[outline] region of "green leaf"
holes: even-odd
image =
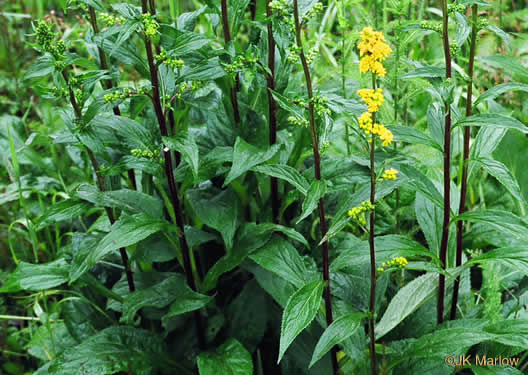
[[[322,299],[322,294],[325,283],[322,281],[314,281],[307,284],[296,292],[289,298],[283,313],[278,362],[280,362],[284,354],[293,341],[312,321],[315,317],[320,307]]]
[[[188,201],[196,214],[206,225],[220,232],[224,241],[228,251],[233,247],[233,240],[238,224],[238,211],[239,207],[238,200],[234,192],[230,189],[221,191],[216,189],[207,190],[196,189],[187,191]]]
[[[512,117],[499,114],[479,114],[462,119],[454,125],[456,126],[488,126],[504,128],[513,129],[517,130],[525,134],[528,134],[528,128],[523,123],[516,119]]]
[[[130,213],[144,213],[155,218],[159,218],[163,216],[163,206],[161,200],[155,197],[136,190],[123,189],[110,191],[101,192],[96,186],[87,184],[81,184],[77,189],[75,195],[79,198],[90,202],[100,207],[109,207],[121,209]]]
[[[226,178],[223,187],[227,186],[233,180],[254,167],[265,162],[273,157],[279,149],[280,145],[274,145],[270,148],[268,150],[262,151],[255,147],[247,143],[239,137],[236,138],[233,153],[233,164]]]
[[[160,33],[161,37],[160,40],[161,44],[170,56],[178,57],[182,57],[207,45],[211,40],[205,36],[207,35],[186,31],[188,32],[183,32],[171,26],[164,24],[160,25]]]
[[[125,216],[122,217],[112,225],[111,230],[88,255],[81,263],[73,265],[69,283],[71,283],[78,279],[81,275],[112,251],[132,245],[146,238],[152,234],[168,228],[175,230],[175,227],[169,225],[166,221],[152,218],[145,214],[135,214],[137,215]]]
[[[191,169],[196,183],[198,181],[199,159],[199,151],[193,135],[189,132],[185,132],[172,137],[163,137],[163,141],[169,149],[178,151],[183,157]]]
[[[83,375],[97,375],[114,374],[118,372],[128,373],[129,369],[134,373],[155,373],[160,364],[166,361],[165,349],[161,337],[153,332],[126,326],[114,326],[106,329],[89,338],[78,345],[68,349],[34,373],[37,375],[70,375],[74,374]]]
[[[24,80],[28,80],[45,76],[51,74],[54,70],[54,61],[51,55],[46,54],[36,59],[34,63],[30,67],[27,71],[24,77]]]
[[[507,235],[519,240],[524,241],[528,240],[528,226],[522,219],[512,213],[496,209],[489,209],[485,210],[467,212],[454,218],[455,221],[462,220],[477,223],[484,223],[497,229]]]
[[[213,297],[202,295],[191,290],[186,283],[183,276],[179,274],[171,274],[161,282],[151,287],[144,289],[135,291],[126,296],[123,304],[121,321],[127,324],[132,322],[137,311],[144,307],[164,308],[172,303],[169,313],[164,318],[181,314],[198,309],[206,305]]]
[[[438,260],[437,255],[417,242],[407,237],[400,235],[388,235],[384,236],[375,237],[376,263],[379,264],[398,256],[409,257],[424,257],[432,260],[436,263]],[[358,244],[351,247],[344,247],[337,258],[332,262],[330,268],[331,272],[336,272],[349,267],[362,266],[370,262],[369,246],[368,241],[362,241]]]
[[[366,316],[366,314],[356,313],[346,315],[342,316],[337,319],[329,326],[327,328],[321,336],[315,348],[309,367],[310,368],[318,361],[333,347],[339,344],[353,335],[360,325],[362,318]]]
[[[395,141],[402,142],[406,142],[410,144],[421,144],[429,146],[442,151],[442,146],[435,142],[432,138],[420,131],[414,128],[405,126],[392,125],[386,127],[393,133]]]
[[[262,267],[290,282],[294,285],[299,288],[306,284],[309,275],[306,265],[296,249],[287,241],[280,237],[274,237],[270,242],[248,257]]]
[[[429,66],[426,66],[415,69],[414,71],[405,74],[400,77],[401,79],[416,78],[420,77],[421,78],[445,78],[446,73],[444,67]]]
[[[237,375],[247,375],[253,373],[253,365],[250,353],[236,340],[231,338],[229,339],[223,344],[213,351],[201,353],[198,357],[197,362],[200,375],[218,375],[222,374]]]
[[[438,287],[438,274],[434,273],[429,273],[416,278],[399,290],[395,296],[391,300],[383,316],[376,326],[375,330],[376,334],[376,340],[382,337],[388,333],[408,316],[426,302],[426,301],[434,296]]]
[[[295,224],[298,224],[305,218],[311,214],[317,207],[320,199],[323,198],[326,193],[327,189],[326,181],[322,180],[314,180],[310,186],[305,199],[302,205],[302,214]]]
[[[496,160],[488,158],[480,158],[475,160],[480,163],[484,170],[497,179],[510,193],[514,197],[518,200],[523,204],[526,203],[521,191],[520,187],[515,177],[509,169],[502,163]]]
[[[305,196],[310,186],[306,179],[294,168],[290,166],[281,164],[271,164],[269,165],[261,165],[251,168],[251,170],[257,172],[262,173],[267,175],[285,180],[291,184]]]
[[[14,293],[22,290],[37,291],[49,289],[62,284],[68,281],[69,265],[64,259],[60,259],[46,264],[32,264],[24,262],[20,262],[15,270],[10,276],[6,283],[0,288],[0,293]]]
[[[528,248],[520,247],[502,247],[487,252],[468,261],[466,265],[469,266],[473,264],[478,264],[488,262],[498,263],[503,264],[510,268],[521,272],[526,275],[528,275]]]
[[[473,104],[473,107],[477,106],[481,102],[488,100],[493,99],[502,94],[509,91],[523,91],[528,92],[528,84],[519,83],[515,82],[508,82],[510,83],[505,83],[495,86],[481,94]]]
[[[487,64],[491,66],[499,69],[507,74],[511,76],[517,77],[524,82],[528,82],[528,72],[525,66],[521,63],[517,57],[513,56],[496,55],[494,56],[481,57],[480,59]]]
[[[440,208],[443,208],[443,198],[441,193],[437,189],[432,181],[420,171],[414,167],[410,165],[404,164],[400,164],[400,171],[406,176],[410,179],[411,186],[413,186],[416,190],[421,192]]]
[[[80,202],[74,199],[67,199],[51,206],[39,219],[36,225],[36,229],[37,231],[45,227],[50,224],[70,220],[79,217],[88,210],[91,206],[84,202]]]
[[[192,67],[185,66],[182,70],[181,75],[182,79],[187,80],[205,81],[214,80],[225,76],[226,75],[225,71],[221,65],[218,57],[217,57],[204,61],[197,62],[197,63],[192,65]]]

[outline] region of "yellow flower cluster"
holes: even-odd
[[[408,265],[408,260],[404,257],[396,257],[387,262],[383,262],[381,267],[380,267],[376,270],[381,273],[390,268],[393,267],[403,268]]]
[[[359,222],[362,225],[366,225],[366,220],[364,214],[366,212],[374,209],[374,205],[369,201],[363,201],[361,205],[362,206],[352,208],[352,209],[348,211],[348,215],[354,220]]]
[[[366,135],[370,135],[372,133],[378,136],[382,142],[383,146],[387,146],[391,144],[393,140],[393,136],[392,132],[383,125],[377,123],[373,123],[372,116],[371,112],[364,112],[358,119],[359,127],[364,131]]]
[[[370,27],[365,27],[362,31],[360,41],[358,45],[360,52],[361,59],[360,62],[360,69],[361,73],[371,72],[380,76],[381,77],[385,77],[386,71],[382,63],[392,52],[392,50],[389,45],[385,42],[385,38],[382,32],[375,31]]]
[[[385,171],[382,176],[383,179],[394,180],[397,178],[397,175],[399,172],[393,168],[392,168],[385,170]]]
[[[372,113],[374,112],[378,112],[380,108],[384,101],[383,91],[382,87],[375,90],[373,89],[361,89],[356,92],[368,106],[368,111]]]

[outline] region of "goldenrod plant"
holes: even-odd
[[[522,0],[413,1],[407,0],[170,0],[23,0],[2,2],[0,24],[0,375],[76,375],[137,374],[168,375],[322,375],[523,374],[528,367],[528,319],[525,308],[528,262],[526,205],[528,176],[524,154],[528,146],[528,99],[526,10]]]

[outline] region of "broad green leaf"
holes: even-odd
[[[304,195],[306,195],[308,190],[310,186],[306,179],[294,168],[290,166],[281,164],[271,164],[269,165],[261,165],[251,168],[251,170],[257,172],[282,179],[290,183]]]
[[[480,158],[475,160],[482,165],[483,169],[498,180],[510,193],[514,197],[522,203],[525,203],[520,187],[515,177],[507,167],[502,163],[496,160],[488,158]]]
[[[238,216],[239,206],[238,199],[235,194],[230,188],[222,191],[215,189],[206,190],[198,189],[194,189],[187,192],[188,201],[196,214],[206,225],[220,232],[229,252],[233,245],[233,240],[238,224]]]
[[[175,316],[181,314],[201,308],[210,301],[213,297],[202,295],[191,290],[187,285],[182,275],[178,274],[172,274],[159,283],[151,287],[144,289],[135,291],[126,296],[123,304],[121,321],[127,324],[131,323],[137,311],[144,307],[164,308],[172,303],[169,313],[165,317]]]
[[[199,159],[199,151],[193,135],[189,132],[188,132],[171,137],[163,137],[163,141],[169,149],[178,151],[183,157],[183,158],[188,164],[193,174],[196,183],[198,181]]]
[[[415,70],[405,74],[400,77],[401,79],[416,78],[445,78],[446,73],[445,68],[441,67],[431,66],[425,66],[415,69]]]
[[[498,263],[503,264],[528,276],[528,248],[520,247],[502,247],[487,252],[477,257],[471,259],[467,264],[468,266],[472,264],[478,264],[488,262]]]
[[[347,195],[347,197],[344,201],[340,203],[339,208],[332,221],[326,235],[323,238],[320,242],[319,245],[331,238],[342,230],[350,220],[350,217],[346,214],[351,208],[360,206],[363,201],[369,200],[370,196],[370,186],[366,184],[352,195]],[[407,183],[409,180],[404,176],[400,176],[395,180],[384,180],[377,184],[376,191],[376,200],[381,199],[389,194],[401,185]]]
[[[314,180],[310,186],[305,199],[302,205],[302,214],[295,224],[298,224],[305,218],[311,214],[318,206],[319,200],[325,196],[327,189],[326,181],[322,180]]]
[[[28,80],[45,76],[52,73],[54,70],[54,61],[51,55],[47,54],[38,58],[35,61],[29,68],[26,73],[24,77],[25,80]]]
[[[435,186],[433,182],[426,176],[420,171],[416,168],[410,165],[404,164],[400,164],[400,171],[406,176],[410,179],[411,186],[412,186],[418,191],[419,191],[427,197],[440,208],[443,208],[443,199],[442,195]]]
[[[233,164],[226,178],[223,186],[227,186],[233,180],[254,167],[265,162],[273,157],[279,149],[280,145],[274,145],[267,150],[263,151],[249,144],[239,137],[237,137],[233,151]]]
[[[307,284],[296,292],[289,298],[283,313],[278,362],[280,362],[287,349],[298,335],[312,322],[319,310],[321,304],[323,291],[325,283],[322,281],[314,281]]]
[[[398,256],[409,257],[424,257],[432,260],[436,263],[438,260],[437,255],[417,242],[407,237],[400,235],[388,235],[384,236],[375,237],[376,263],[379,264]],[[368,241],[360,241],[359,244],[355,243],[350,247],[337,246],[341,250],[338,257],[330,264],[330,269],[333,273],[344,269],[348,267],[361,266],[370,262],[369,246]]]
[[[74,199],[69,199],[55,204],[40,217],[36,226],[36,230],[40,230],[50,224],[70,220],[79,217],[89,209],[90,205],[84,202],[80,202]]]
[[[408,316],[436,294],[438,286],[438,274],[434,273],[428,273],[414,279],[398,291],[398,292],[391,300],[384,314],[381,319],[377,324],[375,329],[376,335],[376,340],[382,337],[388,333]]]
[[[334,346],[339,344],[353,335],[360,325],[361,320],[366,314],[355,313],[351,314],[345,315],[337,319],[329,326],[327,328],[321,336],[316,346],[309,366],[310,368],[318,361]]]
[[[75,195],[79,198],[92,203],[100,207],[109,207],[121,209],[130,213],[144,213],[154,218],[160,218],[163,214],[163,206],[161,200],[155,197],[136,190],[122,189],[102,192],[93,185],[85,184],[81,184],[77,189]]]
[[[528,224],[520,218],[514,214],[509,212],[496,209],[489,209],[485,210],[467,212],[453,219],[457,221],[460,220],[478,223],[484,223],[493,227],[504,233],[504,234],[521,241],[526,241],[528,238]]]
[[[498,147],[506,133],[509,131],[505,128],[485,127],[481,127],[470,149],[470,159],[485,158],[491,158],[494,150]],[[475,171],[478,166],[477,162],[470,160],[468,168],[468,179],[470,181]]]
[[[186,33],[168,25],[164,24],[160,26],[160,33],[161,37],[160,40],[162,47],[168,52],[169,56],[182,57],[207,45],[211,40],[205,36],[207,35],[187,31]]]
[[[528,127],[518,120],[512,117],[499,114],[478,114],[462,119],[455,124],[455,126],[487,126],[505,128],[517,130],[525,134],[528,134]]]
[[[111,230],[99,243],[96,248],[91,251],[81,264],[73,264],[70,282],[71,283],[78,279],[81,275],[112,251],[132,245],[146,238],[152,234],[171,227],[175,231],[175,227],[169,225],[166,221],[152,218],[144,214],[135,214],[137,215],[125,216],[122,217],[112,225]]]
[[[491,66],[499,69],[507,74],[511,76],[517,77],[524,82],[528,82],[528,72],[526,68],[520,61],[517,57],[513,56],[497,55],[492,56],[488,56],[479,58],[487,64]]]
[[[70,348],[38,370],[34,375],[97,375],[114,374],[118,372],[128,373],[129,369],[134,373],[154,373],[161,364],[167,361],[163,342],[161,336],[148,331],[127,326],[112,326],[90,337],[78,345]]]
[[[386,127],[393,133],[395,141],[404,142],[411,144],[423,144],[434,148],[442,151],[442,146],[437,143],[430,137],[417,129],[405,126],[392,125]]]
[[[275,237],[259,250],[249,256],[257,264],[290,282],[294,285],[299,288],[306,284],[310,280],[306,280],[310,275],[302,258],[294,247],[287,241],[279,237]]]
[[[499,96],[506,92],[511,91],[523,91],[528,92],[528,84],[519,83],[513,82],[510,82],[501,84],[495,86],[481,94],[473,104],[474,107],[478,105],[479,103],[487,100],[494,99]]]
[[[226,74],[217,56],[216,57],[205,61],[198,62],[191,67],[185,66],[182,70],[181,75],[182,79],[188,80],[205,81],[214,80],[225,76]]]
[[[55,261],[45,264],[32,264],[24,262],[20,262],[15,270],[10,276],[6,283],[0,288],[0,293],[13,293],[21,290],[36,291],[44,290],[52,288],[67,282],[69,278],[68,276],[70,265],[63,259],[59,259]]]
[[[200,375],[218,375],[222,374],[237,375],[244,375],[253,374],[253,363],[250,353],[236,340],[231,338],[213,351],[205,352],[201,353],[198,357],[197,362]]]

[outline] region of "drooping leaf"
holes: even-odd
[[[411,144],[423,144],[435,148],[442,152],[442,146],[437,143],[430,137],[417,129],[405,126],[392,125],[386,127],[393,133],[395,141],[404,142]]]
[[[283,355],[296,337],[311,323],[318,311],[322,300],[322,293],[325,285],[323,281],[314,281],[307,284],[296,292],[289,298],[283,313],[278,362],[282,359]]]
[[[127,326],[112,326],[87,339],[78,345],[70,348],[38,370],[34,375],[98,375],[113,374],[119,372],[128,372],[129,368],[135,373],[146,373],[153,371],[166,361],[165,349],[161,337],[155,333]]]
[[[183,276],[179,274],[170,274],[163,281],[151,287],[144,289],[135,291],[126,296],[123,305],[121,321],[128,324],[132,322],[135,314],[138,310],[146,306],[160,308],[164,308],[172,303],[169,313],[165,317],[173,316],[198,309],[202,307],[210,301],[212,297],[202,295],[191,290],[186,284]]]
[[[481,94],[473,104],[474,107],[478,105],[479,103],[487,100],[494,99],[499,96],[506,92],[511,91],[523,91],[528,92],[528,84],[519,83],[515,82],[507,82],[509,83],[504,83],[493,87]]]
[[[489,114],[479,114],[464,118],[456,122],[455,126],[487,126],[505,128],[517,130],[525,134],[528,134],[528,127],[518,120],[512,117],[499,114],[487,113]]]
[[[269,165],[259,165],[252,168],[250,170],[257,172],[282,179],[290,183],[305,196],[310,186],[304,177],[294,168],[287,165],[279,164],[271,164]]]
[[[238,200],[234,192],[230,188],[222,191],[214,189],[208,190],[194,189],[187,192],[188,201],[196,214],[206,225],[220,232],[228,250],[233,247],[233,240],[238,224],[238,213],[239,207]]]
[[[200,375],[217,375],[221,374],[240,375],[253,374],[253,365],[250,353],[236,340],[231,338],[214,350],[212,351],[201,353],[198,357],[198,367]]]
[[[280,237],[276,237],[248,257],[264,268],[283,278],[299,288],[306,284],[310,280],[306,280],[310,275],[302,258],[294,247],[287,241]]]
[[[242,139],[238,137],[235,143],[233,153],[233,163],[223,185],[226,186],[233,180],[257,165],[265,162],[274,156],[278,151],[280,146],[276,145],[265,151],[262,151],[246,142]]]
[[[154,218],[158,218],[162,217],[163,209],[162,202],[157,198],[139,191],[127,189],[114,190],[102,192],[93,185],[85,184],[81,184],[77,189],[76,196],[81,199],[92,203],[100,207],[109,207],[121,209],[129,213],[144,213]]]
[[[155,219],[145,214],[135,214],[137,215],[125,216],[122,217],[112,225],[111,230],[99,243],[96,248],[89,252],[87,257],[83,260],[81,264],[76,264],[72,266],[72,270],[70,282],[74,282],[85,272],[112,251],[132,245],[146,238],[152,234],[168,228],[175,230],[175,226],[170,226],[169,223],[163,220]]]
[[[507,167],[502,163],[496,160],[488,158],[480,158],[475,160],[480,163],[484,170],[497,179],[510,193],[514,197],[522,203],[524,204],[525,200],[522,194],[521,189],[515,177]]]
[[[329,326],[327,328],[321,336],[316,346],[309,366],[310,368],[318,361],[334,346],[339,344],[353,335],[360,325],[361,320],[366,314],[354,313],[339,317]]]
[[[325,196],[327,189],[326,181],[322,180],[314,180],[310,186],[302,205],[302,212],[300,217],[297,221],[297,224],[301,222],[305,218],[311,214],[318,206],[319,200]]]
[[[163,141],[171,150],[175,150],[182,154],[184,159],[190,167],[196,182],[198,178],[199,162],[199,151],[193,135],[189,132],[185,132],[176,136],[170,137],[163,137]]]
[[[67,282],[69,278],[68,276],[70,265],[63,259],[58,259],[58,260],[45,264],[32,264],[24,262],[20,262],[15,270],[10,276],[6,283],[0,288],[0,293],[14,293],[22,290],[37,291],[49,289]]]
[[[62,201],[54,205],[48,210],[40,217],[36,226],[36,229],[39,230],[45,227],[50,224],[64,221],[71,220],[80,216],[87,211],[90,207],[90,205],[84,202],[80,202],[74,199],[67,199],[69,200]]]

